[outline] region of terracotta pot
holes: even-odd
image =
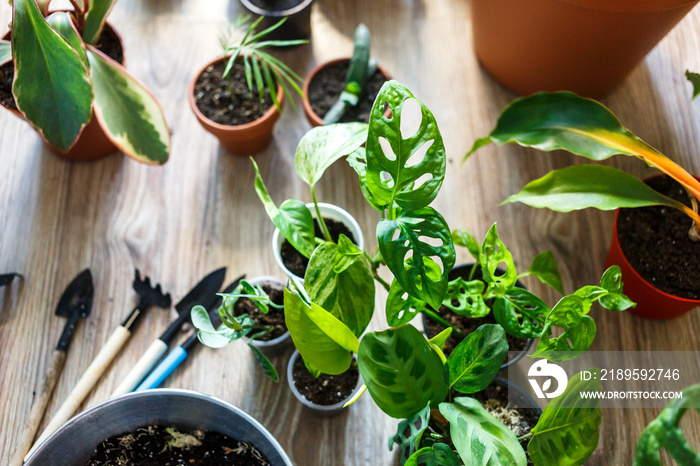
[[[284,10],[271,10],[256,5],[264,2],[259,1],[254,3],[250,0],[240,0],[241,6],[257,19],[257,17],[263,16],[264,18],[256,30],[261,31],[276,24],[283,18],[288,19],[278,28],[265,37],[265,40],[293,40],[308,39],[311,35],[311,22],[310,22],[313,0],[300,0],[299,4],[291,8]]]
[[[209,132],[215,136],[226,150],[234,155],[246,156],[255,154],[265,149],[271,141],[274,126],[279,117],[279,112],[274,104],[258,119],[247,124],[232,126],[217,123],[204,116],[197,106],[194,95],[195,84],[200,75],[210,66],[225,60],[228,57],[219,57],[203,66],[191,82],[188,89],[188,98],[191,108],[200,124]],[[277,95],[280,100],[280,106],[284,105],[283,88],[278,83],[277,90]]]
[[[62,151],[45,141],[48,148],[58,157],[68,161],[77,162],[82,162],[91,161],[103,158],[117,151],[118,149],[107,136],[100,126],[94,114],[93,109],[93,116],[82,131],[73,147],[67,152]],[[6,107],[5,108],[21,119],[27,121],[22,113],[17,110]],[[107,24],[106,26],[113,31],[123,48],[123,42],[120,35],[111,25]],[[8,32],[2,39],[9,40],[11,34]],[[124,65],[125,61],[125,55],[121,64]]]
[[[326,62],[315,67],[307,77],[304,82],[303,89],[304,95],[302,101],[305,114],[310,124],[314,127],[323,126],[323,119],[314,112],[311,106],[308,96],[309,86],[311,82],[320,71],[329,66],[344,62],[349,62],[351,58],[339,58]],[[387,80],[391,80],[391,77],[387,71],[380,65],[378,65],[378,70],[384,75]],[[390,110],[388,110],[388,115],[390,115]]]
[[[700,306],[700,300],[696,300],[675,296],[660,290],[652,285],[639,274],[626,259],[619,242],[617,225],[620,211],[617,209],[613,228],[611,244],[605,264],[606,269],[613,265],[618,265],[621,269],[624,286],[624,293],[638,305],[626,311],[641,317],[652,319],[669,319],[681,316],[696,307]],[[700,176],[695,178],[700,180]]]
[[[524,96],[537,91],[569,90],[585,96],[599,97],[609,92],[621,83],[624,79],[656,44],[691,10],[699,0],[471,0],[474,45],[477,56],[484,68],[506,87]]]

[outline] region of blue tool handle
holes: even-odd
[[[180,346],[178,346],[167,355],[166,357],[134,391],[140,391],[153,388],[157,388],[179,365],[187,356],[189,354]]]

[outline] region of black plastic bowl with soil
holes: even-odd
[[[359,370],[354,362],[348,371],[338,375],[321,374],[317,379],[312,375],[307,368],[301,356],[297,356],[292,369],[292,378],[297,391],[309,401],[318,405],[328,406],[336,404],[348,398],[353,392],[357,386],[359,378]]]
[[[497,324],[492,312],[482,318],[471,318],[457,314],[445,306],[441,306],[436,313],[465,336],[470,334],[483,324]],[[509,347],[509,352],[503,364],[507,364],[511,359],[511,353],[521,353],[529,348],[532,340],[526,339],[518,338],[506,333],[507,342]],[[426,334],[430,339],[445,329],[443,325],[434,321],[425,315],[423,315],[424,325]],[[472,264],[455,267],[448,275],[449,280],[453,280],[461,276],[464,280],[468,280],[470,272],[472,268]],[[453,332],[447,340],[443,352],[448,357],[454,349],[464,339]],[[482,276],[480,267],[477,267],[473,279],[480,279]],[[493,301],[487,301],[487,306],[492,309]],[[524,288],[518,281],[518,287]]]
[[[95,454],[84,466],[130,465],[149,466],[180,465],[203,465],[272,466],[268,458],[253,445],[214,431],[195,430],[190,432],[184,432],[172,427],[152,425],[106,439],[96,449]]]
[[[97,47],[102,52],[117,62],[123,65],[124,57],[123,48],[120,39],[111,26],[107,24],[104,28]],[[9,61],[0,67],[0,104],[9,109],[17,110],[17,108],[14,97],[12,93],[12,86],[14,78],[14,61]],[[10,40],[9,33],[6,39]]]
[[[249,89],[246,81],[244,64],[238,59],[234,64],[229,74],[225,79],[223,76],[228,60],[221,60],[209,66],[198,76],[194,88],[194,99],[198,109],[205,117],[219,124],[230,126],[237,126],[253,122],[263,116],[273,104],[268,87],[264,87],[263,100],[261,104],[257,88],[253,85],[253,92]]]
[[[345,88],[345,82],[350,61],[344,61],[329,65],[320,70],[309,83],[308,92],[308,98],[312,109],[322,120]],[[339,122],[361,122],[368,123],[371,110],[375,100],[382,86],[388,80],[378,68],[367,82],[360,96],[358,104],[348,109]]]
[[[283,307],[278,309],[271,306],[268,307],[268,313],[263,313],[249,298],[241,298],[234,304],[234,313],[237,317],[243,314],[248,314],[254,321],[256,325],[272,327],[272,331],[266,335],[256,338],[256,340],[263,341],[269,341],[278,338],[287,332]],[[283,286],[277,283],[267,282],[260,283],[260,285],[265,293],[269,296],[271,301],[276,305],[283,306],[284,302],[284,295]]]
[[[258,7],[268,11],[285,11],[291,9],[295,7],[303,2],[303,0],[250,0],[250,3]]]
[[[280,253],[284,266],[293,274],[299,277],[304,277],[310,259],[305,257],[300,253],[284,238],[281,246]],[[357,245],[356,239],[348,227],[341,222],[335,220],[324,218],[325,223],[334,242],[338,243],[338,239],[341,233]],[[315,222],[315,233],[316,237],[323,238],[323,233],[317,220]]]
[[[667,207],[657,206],[628,209],[620,209],[617,226],[619,243],[626,258],[632,267],[649,283],[660,290],[678,297],[695,300],[700,299],[700,242],[695,242],[689,239],[688,232],[691,227],[691,220],[683,212]],[[653,189],[686,205],[691,206],[689,195],[681,185],[666,175],[651,178],[644,181]]]

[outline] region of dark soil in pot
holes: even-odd
[[[323,68],[317,73],[309,84],[308,98],[313,111],[322,119],[334,104],[345,87],[345,82],[350,62],[340,62]],[[371,110],[375,100],[383,84],[387,81],[385,76],[377,69],[365,86],[357,105],[348,109],[339,122],[353,122],[358,121],[368,123]]]
[[[320,405],[332,405],[341,402],[350,396],[357,386],[359,375],[359,371],[355,363],[351,366],[349,370],[340,375],[332,375],[322,374],[316,379],[307,369],[302,358],[298,356],[294,363],[293,370],[293,381],[296,388],[305,398],[313,403]]]
[[[617,226],[619,243],[625,256],[631,265],[646,281],[662,291],[680,297],[690,299],[700,299],[700,242],[694,242],[689,239],[688,232],[691,226],[691,221],[683,212],[667,207],[644,207],[632,209],[620,209]],[[666,176],[657,176],[644,181],[653,189],[690,207],[690,199],[684,188],[674,180]]]
[[[299,277],[304,277],[309,260],[301,254],[286,240],[283,240],[280,252],[284,266],[295,275]],[[356,239],[347,226],[340,222],[330,219],[324,219],[333,240],[337,243],[340,234],[344,235],[354,243],[356,244]],[[315,225],[315,233],[316,237],[323,238],[323,233],[320,226],[316,220]]]
[[[263,313],[249,298],[240,298],[234,306],[234,312],[236,316],[247,314],[252,318],[257,325],[270,326],[274,329],[270,333],[255,339],[261,341],[268,341],[279,337],[288,331],[285,323],[284,308],[277,309],[270,306],[267,313]],[[283,287],[276,283],[265,282],[260,285],[264,292],[268,294],[272,302],[278,305],[283,305],[284,301],[284,294]]]
[[[225,465],[248,466],[271,466],[269,460],[254,446],[248,443],[239,441],[218,432],[197,430],[190,432],[181,432],[175,428],[163,426],[146,426],[135,431],[112,437],[104,441],[97,447],[95,455],[84,466],[116,465],[162,466],[167,465]]]
[[[228,60],[221,60],[211,65],[197,78],[194,89],[195,103],[202,114],[207,118],[222,125],[235,126],[251,123],[263,116],[273,104],[269,89],[265,85],[263,102],[260,101],[256,86],[251,93],[246,82],[244,65],[238,59],[234,64],[228,77],[222,78]]]
[[[12,93],[12,85],[14,78],[14,61],[9,61],[0,67],[0,104],[7,108],[17,110],[17,108],[14,97]],[[106,25],[101,36],[100,41],[97,48],[105,54],[117,62],[123,65],[124,56],[122,44],[118,36],[110,26]]]
[[[250,0],[250,3],[260,8],[264,9],[268,11],[282,11],[290,9],[302,3],[303,0]]]

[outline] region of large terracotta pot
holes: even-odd
[[[197,107],[194,95],[195,84],[201,74],[210,66],[229,58],[227,57],[220,57],[204,65],[190,83],[188,90],[188,98],[191,108],[197,119],[205,129],[216,137],[224,148],[232,154],[242,156],[253,155],[265,149],[271,141],[274,126],[278,119],[280,114],[275,105],[271,106],[261,117],[254,121],[246,124],[233,126],[216,123],[205,116]],[[278,83],[277,90],[277,95],[280,100],[280,107],[284,101],[284,95],[282,87]]]
[[[275,25],[284,18],[287,20],[279,27],[266,36],[265,40],[293,40],[308,39],[311,35],[311,13],[313,0],[300,0],[297,5],[287,9],[280,10],[264,7],[265,2],[246,0],[240,0],[241,6],[247,11],[256,19],[260,16],[264,17],[257,29],[261,31]],[[269,2],[273,4],[276,2]]]
[[[46,141],[45,142],[48,148],[58,157],[68,161],[77,162],[82,162],[91,161],[103,158],[113,153],[118,150],[99,125],[93,110],[93,115],[91,119],[82,131],[73,147],[67,152],[62,151]],[[110,29],[118,39],[123,49],[123,42],[120,35],[111,25],[107,24],[105,27]],[[20,119],[27,121],[22,113],[14,109],[4,107]],[[9,41],[10,37],[9,32],[2,38]],[[125,54],[121,64],[125,65]]]
[[[477,56],[484,68],[506,87],[522,95],[540,91],[569,90],[588,97],[600,97],[615,88],[662,38],[691,10],[699,0],[471,0],[474,44]]]

